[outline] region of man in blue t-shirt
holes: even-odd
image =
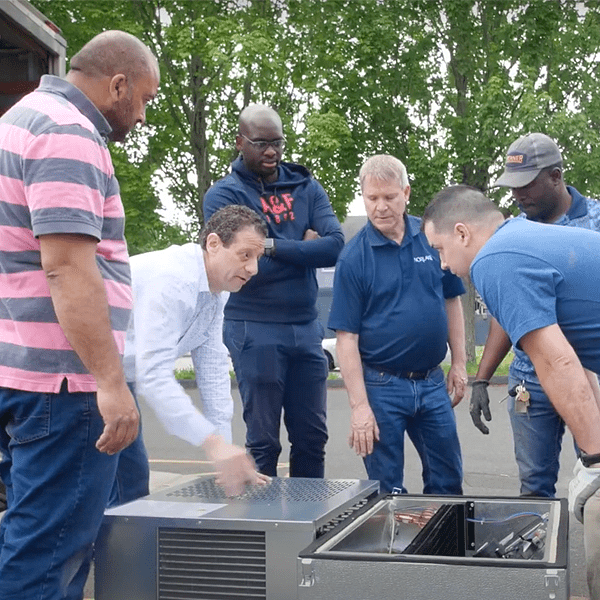
[[[596,571],[600,556],[600,511],[597,504],[600,491],[600,391],[597,376],[600,371],[600,238],[595,231],[541,224],[524,219],[512,219],[505,222],[498,208],[479,191],[467,186],[453,186],[440,191],[427,208],[423,216],[424,230],[430,244],[439,251],[442,265],[461,277],[469,274],[489,310],[515,346],[527,354],[548,397],[573,434],[581,452],[569,488],[570,511],[583,523],[590,590],[593,598],[600,598],[600,579]],[[518,392],[517,401],[528,402],[527,391]]]
[[[267,220],[269,235],[265,243],[265,255],[260,261],[259,272],[237,293],[232,293],[225,309],[224,341],[231,355],[243,404],[243,416],[247,427],[246,446],[252,455],[260,473],[271,476],[277,475],[277,463],[281,451],[280,428],[282,410],[290,442],[290,477],[323,477],[326,437],[326,385],[328,366],[322,347],[323,329],[317,317],[316,300],[318,291],[315,268],[334,266],[344,243],[343,233],[324,189],[303,166],[281,161],[285,141],[280,116],[272,109],[262,105],[249,105],[240,115],[236,147],[241,155],[233,162],[231,174],[217,182],[205,193],[203,209],[205,221],[219,209],[231,204],[246,205]]]
[[[459,296],[465,291],[460,279],[441,269],[438,255],[428,244],[420,228],[420,220],[405,213],[410,191],[406,169],[398,159],[388,155],[378,155],[367,160],[360,172],[361,188],[369,221],[343,250],[336,266],[332,304],[328,326],[337,331],[337,352],[351,407],[350,445],[363,458],[369,478],[379,480],[383,492],[406,491],[403,481],[405,431],[413,442],[423,464],[424,494],[462,494],[462,461],[453,408],[463,397],[467,380],[463,314]],[[452,365],[446,382],[440,364],[447,353],[447,342],[452,354]],[[450,401],[449,392],[454,392],[454,402]]]
[[[520,217],[539,222],[600,231],[600,205],[598,201],[583,197],[575,188],[565,185],[562,175],[562,157],[559,149],[552,139],[541,133],[532,133],[519,138],[508,148],[505,171],[494,185],[511,188],[513,197],[522,211]],[[521,349],[515,347],[515,358],[510,366],[509,390],[513,390],[521,383],[530,395],[526,404],[510,395],[507,403],[513,433],[515,456],[518,464],[522,495],[553,497],[559,470],[559,459],[565,427],[564,422],[551,403],[541,386],[531,361]],[[481,419],[482,414],[489,421],[491,417],[487,388],[490,378],[511,347],[510,339],[493,318],[489,333],[473,386],[470,409],[474,424],[485,434],[490,431]]]

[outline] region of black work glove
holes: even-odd
[[[489,382],[485,380],[475,380],[472,385],[472,390],[469,411],[474,425],[484,434],[489,434],[489,429],[483,422],[481,418],[482,413],[488,422],[492,420],[492,417],[489,406],[489,397],[487,389]]]

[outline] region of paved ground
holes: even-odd
[[[519,484],[505,404],[498,403],[506,393],[506,386],[490,386],[493,420],[490,425],[490,435],[484,437],[471,423],[466,400],[455,409],[464,458],[464,491],[465,495],[506,496],[518,496]],[[151,486],[153,490],[176,484],[194,475],[211,472],[211,467],[198,450],[164,432],[149,409],[143,403],[144,434],[151,462],[152,474]],[[330,439],[327,448],[326,477],[366,479],[366,474],[361,460],[347,446],[346,441],[349,423],[349,412],[346,393],[344,389],[328,389],[328,416]],[[572,523],[570,529],[570,571],[572,600],[586,597],[587,590],[585,582],[582,529],[579,523]],[[567,487],[575,457],[571,437],[567,436],[564,444],[558,490],[558,496],[566,496]],[[422,489],[420,477],[420,462],[411,446],[407,451],[406,472],[406,485],[410,492],[420,493]],[[243,444],[244,428],[240,414],[239,394],[234,390],[236,409],[233,427],[235,443]],[[285,442],[279,474],[283,476],[287,473],[287,458],[288,446]],[[86,598],[93,598],[93,587],[91,579],[86,589]],[[190,391],[190,395],[199,403],[198,392]]]

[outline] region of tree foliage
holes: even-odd
[[[169,224],[162,219],[160,213],[162,206],[157,189],[156,174],[162,163],[160,153],[155,153],[148,143],[146,132],[133,131],[124,145],[111,145],[111,153],[125,209],[126,223],[125,233],[131,255],[165,247],[172,243],[183,243],[190,238],[178,226]],[[66,0],[34,0],[32,3],[61,28],[68,44],[67,51],[68,59],[72,56],[88,41],[98,33],[107,29],[121,29],[139,34],[135,21],[126,19],[131,16],[120,10],[128,3],[117,3],[110,1],[84,2],[73,2]]]
[[[599,10],[593,5],[561,0],[486,0],[245,0],[97,0],[35,0],[35,4],[62,27],[72,53],[99,31],[117,27],[136,34],[153,48],[160,60],[162,81],[159,97],[149,111],[150,135],[140,135],[126,148],[132,164],[136,150],[154,177],[162,177],[178,205],[200,225],[202,196],[213,181],[227,173],[233,156],[238,113],[250,102],[263,102],[278,108],[284,121],[290,157],[308,165],[327,187],[337,213],[342,217],[356,190],[356,174],[365,157],[378,152],[392,153],[406,162],[412,181],[412,210],[418,214],[436,191],[453,180],[486,189],[499,172],[507,145],[520,134],[532,130],[544,131],[558,140],[572,169],[574,181],[584,192],[593,193],[600,109],[595,91],[598,72]]]
[[[578,3],[567,0],[308,0],[95,0],[35,0],[35,4],[62,28],[71,53],[102,29],[120,28],[139,36],[154,49],[161,66],[160,95],[148,111],[149,128],[115,154],[130,223],[144,248],[170,238],[154,210],[160,205],[155,189],[163,185],[190,220],[190,234],[201,226],[203,193],[216,180],[227,173],[233,156],[238,113],[251,102],[268,103],[281,113],[288,142],[288,158],[306,164],[322,182],[340,219],[357,192],[356,174],[365,158],[375,153],[390,153],[405,161],[411,180],[411,213],[419,215],[436,191],[453,181],[477,186],[499,201],[507,192],[489,187],[500,173],[506,148],[516,137],[530,131],[543,131],[558,141],[566,160],[568,181],[585,194],[598,196],[600,104],[596,90],[599,72],[600,10],[596,3]]]

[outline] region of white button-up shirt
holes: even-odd
[[[231,443],[231,425],[233,406],[227,349],[222,338],[223,310],[230,293],[210,293],[202,248],[192,243],[181,246],[175,245],[163,250],[132,256],[131,262],[134,309],[125,344],[124,364],[127,380],[136,382],[136,392],[145,398],[169,433],[196,445],[201,445],[210,433],[220,433]],[[175,378],[174,371],[176,358],[191,353],[198,387],[202,396],[203,414],[198,410]]]

